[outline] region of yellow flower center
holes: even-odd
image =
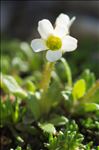
[[[48,48],[54,51],[60,49],[62,45],[62,42],[60,38],[52,35],[50,36],[49,36],[46,42],[46,44]]]

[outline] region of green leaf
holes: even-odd
[[[36,120],[40,117],[40,107],[39,100],[40,102],[39,96],[36,96],[40,94],[39,93],[35,93],[35,95],[31,95],[33,94],[29,95],[27,103],[28,105],[29,111],[30,109],[32,114]]]
[[[91,148],[93,144],[92,140],[91,142],[90,142],[86,145],[85,146],[85,150],[91,150]],[[93,150],[95,150],[94,148]]]
[[[23,149],[19,146],[16,146],[18,147],[14,150],[21,150]]]
[[[40,124],[41,129],[45,132],[55,134],[56,132],[56,130],[53,124],[49,123],[43,123],[45,124]]]
[[[59,103],[61,99],[61,97],[62,97],[60,92],[62,88],[61,87],[61,86],[58,82],[54,80],[53,82],[48,89],[46,98],[47,100],[47,105],[52,106],[56,106],[58,103],[59,105]],[[56,87],[57,87],[57,88],[56,89]]]
[[[9,99],[8,97],[4,103],[2,99],[1,98],[0,104],[0,108],[1,116],[0,114],[1,125],[3,125],[7,124],[7,123],[12,121],[12,119],[14,112],[14,105],[13,107],[14,103],[12,104],[10,100]]]
[[[97,90],[89,99],[89,101],[98,103],[99,105],[99,90]]]
[[[36,87],[32,81],[29,80],[25,82],[25,86],[28,91],[34,93],[36,89]]]
[[[64,107],[66,107],[67,111],[71,109],[72,107],[73,101],[72,88],[66,88],[64,92],[63,90],[61,93],[63,97],[64,102],[63,100],[64,103]]]
[[[95,80],[95,76],[94,73],[93,73],[89,71],[91,70],[88,69],[84,70],[84,71],[81,76],[81,78],[83,78],[85,80],[86,84],[86,90],[90,89],[95,82],[96,78]]]
[[[86,84],[84,79],[81,79],[77,81],[74,85],[72,92],[73,96],[75,100],[79,99],[84,96],[86,89]]]
[[[55,124],[53,125],[58,126],[65,125],[68,121],[68,119],[66,117],[62,116],[58,116],[54,117],[54,118],[50,120],[50,123]]]
[[[99,80],[97,80],[94,85],[90,88],[83,98],[83,102],[86,101],[84,102],[88,101],[86,102],[90,101],[89,102],[99,103]]]
[[[97,150],[99,150],[99,146],[97,146]]]
[[[13,77],[8,75],[3,75],[2,74],[1,79],[2,84],[1,85],[4,91],[5,91],[5,87],[8,91],[8,92],[12,93],[17,96],[22,97],[22,98],[27,97],[27,93],[21,88]]]
[[[93,103],[85,103],[83,106],[84,111],[87,112],[99,111],[99,104]]]

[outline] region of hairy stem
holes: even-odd
[[[47,114],[49,112],[51,105],[48,99],[47,98],[46,93],[47,95],[48,88],[50,83],[52,70],[54,69],[54,67],[55,63],[49,62],[47,62],[45,66],[44,70],[42,74],[42,79],[40,85],[40,89],[43,90],[42,92],[40,104],[41,114]]]
[[[45,66],[44,70],[42,74],[42,79],[40,85],[40,89],[43,89],[44,92],[48,90],[46,89],[48,89],[51,77],[51,73],[54,67],[54,64],[56,63],[51,62],[47,62],[47,64]]]
[[[68,62],[65,60],[67,59],[61,58],[62,63],[64,64],[66,76],[67,78],[68,86],[72,87],[72,75]]]

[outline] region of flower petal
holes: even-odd
[[[64,37],[62,41],[62,48],[60,48],[64,51],[62,52],[65,52],[68,51],[66,52],[70,51],[74,51],[77,47],[77,39],[74,38],[68,35]]]
[[[53,27],[50,21],[46,19],[42,19],[44,20],[39,21],[38,26],[38,31],[42,38],[45,39],[51,34],[53,33]]]
[[[69,23],[69,29],[75,20],[76,18],[76,17],[75,16],[73,17],[72,18]]]
[[[48,61],[52,62],[56,61],[62,57],[62,51],[61,50],[51,51],[53,50],[48,50],[46,54],[46,57]]]
[[[44,41],[41,39],[34,39],[33,41],[32,39],[31,45],[32,49],[36,52],[42,51],[47,49],[47,48]]]
[[[75,15],[74,18],[73,16],[71,20],[68,15],[62,13],[57,17],[56,22],[56,26],[62,26],[62,25],[68,28],[69,31],[69,29],[75,20],[76,19]]]
[[[56,36],[63,37],[67,34],[69,33],[68,28],[66,26],[58,25],[55,27],[54,33]]]
[[[68,15],[61,13],[57,18],[55,23],[57,27],[57,25],[62,25],[67,26],[68,25],[70,20]]]

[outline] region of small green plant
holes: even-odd
[[[99,150],[99,81],[96,75],[88,69],[84,69],[82,73],[77,69],[75,73],[76,66],[72,61],[77,59],[79,65],[80,55],[74,55],[80,51],[78,51],[73,53],[73,60],[72,58],[68,64],[68,58],[66,59],[62,57],[65,56],[65,52],[74,51],[77,47],[77,40],[69,35],[70,31],[70,28],[75,18],[74,16],[71,20],[66,14],[60,14],[55,23],[55,29],[52,25],[51,22],[46,19],[39,21],[38,26],[38,30],[40,34],[41,38],[32,40],[31,45],[27,43],[14,40],[10,41],[2,42],[2,53],[1,76],[1,89],[0,87],[1,93],[0,109],[1,113],[0,118],[1,121],[0,125],[0,129],[1,133],[0,138],[1,149],[4,150],[8,149],[13,150],[81,150]],[[41,52],[39,53],[32,53],[35,52]],[[80,75],[75,76],[76,74]]]
[[[81,142],[82,144],[83,139],[83,135],[79,134],[78,131],[78,127],[76,123],[74,122],[70,122],[72,123],[68,123],[65,130],[61,131],[58,132],[55,136],[51,135],[49,137],[49,143],[45,145],[47,146],[49,150],[72,150],[81,149],[82,145]]]

